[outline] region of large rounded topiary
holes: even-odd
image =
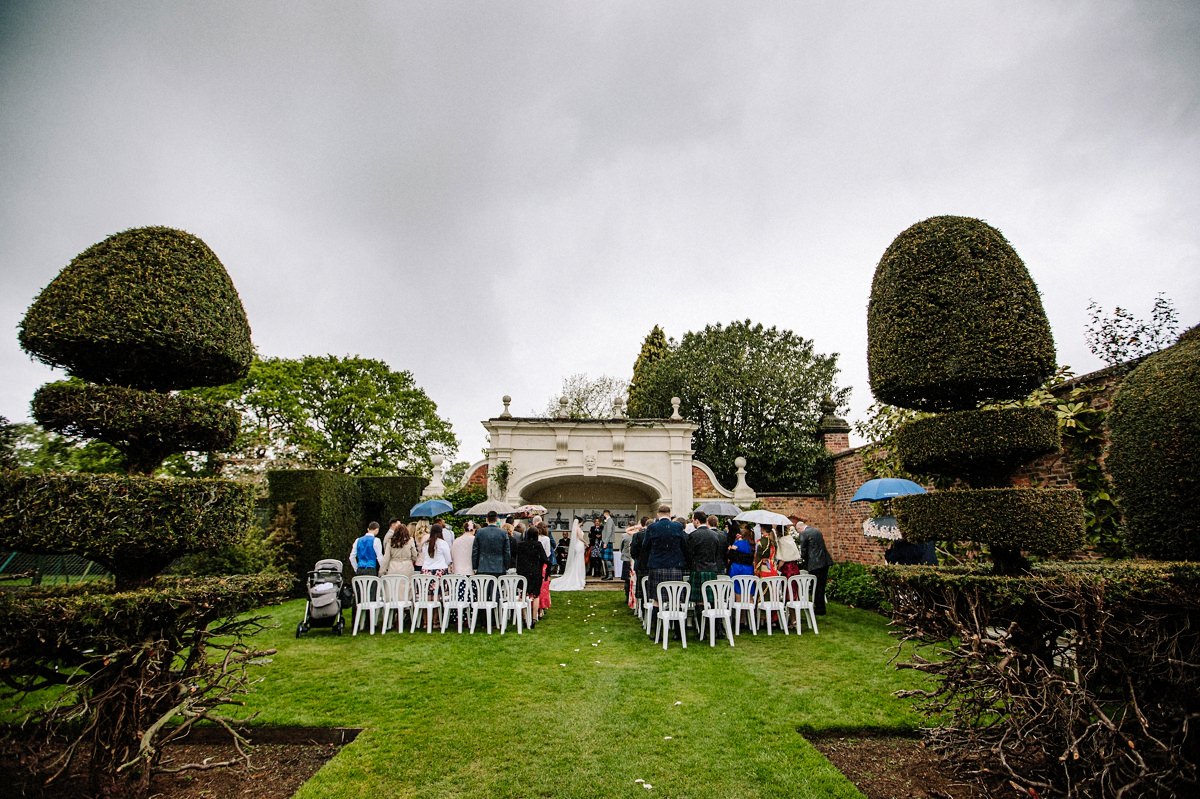
[[[1127,376],[1115,394],[1108,418],[1111,446],[1107,462],[1123,510],[1131,545],[1138,551],[1157,558],[1200,560],[1200,325],[1186,332],[1176,345],[1148,357]]]
[[[1007,484],[1016,468],[1043,455],[1058,451],[1062,443],[1055,412],[1044,408],[1018,407],[944,413],[910,421],[897,431],[896,440],[897,453],[905,470],[914,474],[961,478],[977,488]]]
[[[80,253],[37,297],[20,325],[20,346],[40,360],[89,381],[160,391],[231,383],[247,374],[253,355],[249,326],[239,297],[223,265],[202,240],[186,232],[164,227],[145,227],[116,234]]]
[[[1043,382],[1055,369],[1053,340],[1037,289],[1018,255],[998,230],[977,219],[941,215],[916,224],[901,233],[886,250],[875,272],[868,310],[868,360],[870,385],[877,400],[902,407],[932,411],[971,409],[984,402],[1022,397]]]

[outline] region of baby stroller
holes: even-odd
[[[341,635],[345,626],[343,614],[343,593],[342,562],[337,559],[323,559],[316,563],[313,570],[308,572],[307,585],[308,598],[304,620],[298,624],[296,631],[297,638],[313,627],[331,627],[335,635]]]

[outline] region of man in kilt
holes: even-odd
[[[657,587],[659,583],[667,581],[679,581],[684,579],[684,573],[689,570],[690,564],[686,547],[687,536],[682,525],[670,518],[670,507],[663,505],[658,508],[656,521],[648,526],[643,544],[648,550],[647,572],[649,579],[647,587],[648,600],[657,601]]]
[[[706,516],[702,511],[696,511],[693,515],[695,529],[687,538],[686,548],[691,566],[690,576],[692,589],[691,598],[698,608],[702,607],[704,599],[701,593],[702,583],[713,580],[726,572],[725,559],[727,547],[725,533],[718,527],[719,521],[716,516]]]

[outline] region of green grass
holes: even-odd
[[[258,641],[279,651],[247,701],[261,725],[362,727],[365,731],[313,777],[296,797],[611,797],[858,797],[862,795],[797,732],[797,728],[914,728],[920,720],[892,691],[917,686],[920,676],[891,666],[885,620],[875,614],[832,605],[819,635],[741,635],[733,648],[692,639],[685,651],[674,641],[667,652],[647,638],[616,592],[583,592],[557,596],[545,621],[523,635],[435,633],[337,636],[315,629],[298,641],[293,635],[304,605],[298,600],[270,610],[280,625]]]

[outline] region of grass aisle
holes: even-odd
[[[891,692],[915,685],[920,676],[888,665],[886,622],[877,615],[833,605],[822,623],[822,634],[751,636],[744,630],[734,649],[720,641],[715,649],[693,638],[684,652],[675,641],[666,653],[647,638],[616,592],[556,594],[548,619],[523,635],[435,633],[336,636],[316,629],[297,641],[293,632],[304,611],[301,600],[271,609],[280,627],[263,635],[262,643],[280,650],[248,700],[261,725],[362,727],[365,731],[304,786],[296,797],[611,797],[858,797],[856,789],[795,731],[798,726],[913,728],[919,721]]]

